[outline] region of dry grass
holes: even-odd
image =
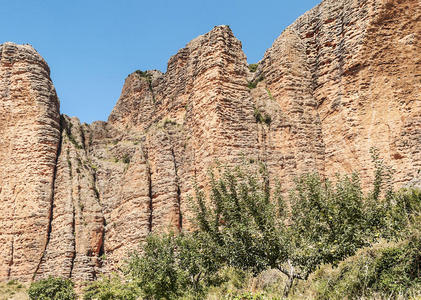
[[[29,298],[27,294],[27,288],[25,285],[13,280],[10,281],[6,282],[0,282],[0,300],[28,300]]]

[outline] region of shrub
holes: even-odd
[[[202,234],[196,233],[175,235],[174,233],[160,235],[150,235],[144,245],[142,254],[135,252],[131,256],[126,267],[126,273],[141,289],[144,296],[149,299],[176,299],[184,295],[189,294],[192,298],[202,299],[207,286],[217,281],[217,272],[219,268],[217,260],[218,255],[213,251],[214,247],[208,243],[209,239]]]
[[[142,78],[146,78],[148,80],[152,79],[151,78],[151,74],[148,73],[148,71],[137,70],[136,69],[135,74]]]
[[[0,299],[4,300],[9,299],[19,299],[24,298],[22,299],[27,299],[26,295],[27,295],[25,286],[17,281],[15,280],[9,280],[11,281],[4,282],[0,282]]]
[[[127,154],[125,154],[122,159],[123,163],[128,164],[130,163],[130,156]]]
[[[264,124],[270,125],[272,120],[271,117],[267,114],[262,114],[262,113],[259,109],[255,108],[254,109],[254,116],[257,123],[266,123]]]
[[[69,300],[76,299],[76,295],[74,291],[73,284],[69,279],[58,278],[49,276],[51,277],[32,283],[28,291],[29,299],[40,300]]]
[[[259,82],[264,80],[264,77],[262,76],[260,76],[254,80],[249,82],[248,84],[248,88],[251,89],[253,89],[257,87],[257,85]]]
[[[143,295],[148,299],[174,299],[182,295],[182,288],[186,280],[185,275],[180,269],[177,264],[175,253],[176,238],[173,234],[160,236],[151,235],[147,238],[145,246],[143,248],[144,254],[134,253],[132,254],[127,266],[126,272],[130,277],[135,279],[137,284],[142,288]]]
[[[139,288],[133,283],[128,282],[124,282],[120,277],[113,273],[110,277],[102,277],[102,278],[89,284],[85,289],[83,299],[86,300],[112,300],[116,299],[123,300],[134,300],[139,298],[140,292]]]
[[[418,230],[418,236],[414,235],[407,240],[397,243],[381,243],[372,248],[366,248],[360,251],[354,256],[339,265],[338,269],[333,271],[329,274],[316,279],[314,285],[318,286],[317,293],[317,299],[338,299],[381,296],[394,299],[400,296],[406,298],[413,292],[421,289],[421,241]]]
[[[209,199],[205,199],[204,192],[196,191],[196,218],[200,230],[209,234],[214,244],[218,246],[222,254],[223,261],[230,266],[244,270],[251,270],[255,275],[269,267],[278,268],[285,261],[287,253],[285,237],[284,216],[284,204],[278,188],[271,194],[267,173],[265,168],[262,164],[259,170],[253,171],[238,168],[233,171],[228,169],[220,170],[221,174],[220,178],[216,179],[215,175],[211,172],[211,191]]]
[[[258,65],[259,64],[249,64],[248,69],[249,67],[250,72],[256,72]]]
[[[391,229],[399,232],[409,224],[408,215],[421,208],[418,191],[400,195],[387,190],[383,193],[383,164],[376,162],[376,179],[369,197],[374,205],[368,206],[360,185],[359,175],[355,174],[341,177],[337,176],[335,184],[328,180],[322,180],[318,174],[305,174],[297,179],[290,195],[291,215],[287,217],[284,212],[284,205],[279,192],[272,193],[269,187],[269,180],[264,167],[257,173],[239,169],[231,170],[219,170],[220,176],[210,175],[211,187],[209,198],[205,199],[204,193],[196,190],[196,217],[200,230],[209,234],[213,243],[220,248],[224,264],[244,270],[252,270],[255,275],[268,268],[278,269],[289,278],[285,286],[284,296],[287,296],[296,279],[305,280],[323,264],[336,265],[363,247],[368,246],[381,236],[398,236]]]

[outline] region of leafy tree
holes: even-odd
[[[202,299],[207,287],[220,281],[218,272],[221,267],[221,256],[220,251],[211,241],[208,235],[203,232],[195,232],[191,233],[181,233],[176,239],[178,264],[180,268],[186,275],[188,288],[184,287],[185,290],[188,289],[192,295],[200,299]]]
[[[43,279],[39,281],[32,283],[28,291],[29,298],[39,300],[69,300],[76,299],[76,295],[74,291],[73,284],[69,279],[58,278],[49,276],[47,279]]]
[[[322,264],[328,263],[335,264],[347,257],[354,254],[356,250],[366,245],[365,232],[365,218],[363,208],[363,197],[358,176],[355,174],[350,177],[337,177],[335,186],[329,180],[322,181],[318,174],[307,174],[298,179],[290,197],[292,209],[291,222],[288,232],[290,239],[290,250],[288,256],[289,278],[284,295],[288,294],[294,279],[305,279]]]
[[[144,245],[142,254],[134,252],[128,261],[126,269],[126,273],[141,290],[144,296],[148,299],[174,299],[188,293],[196,298],[201,299],[206,289],[206,287],[217,280],[217,272],[220,266],[218,263],[218,256],[212,244],[210,244],[208,236],[204,233],[197,232],[195,233],[181,233],[177,235],[173,233],[158,235],[150,235]]]
[[[219,247],[224,262],[230,266],[245,270],[250,269],[256,274],[268,268],[276,268],[289,277],[284,290],[284,296],[288,295],[293,284],[296,279],[304,280],[322,264],[337,264],[371,242],[367,233],[381,227],[367,221],[375,214],[379,217],[379,224],[384,223],[382,217],[388,207],[380,210],[376,207],[372,209],[373,214],[368,214],[358,175],[337,177],[335,184],[327,180],[322,180],[318,174],[306,174],[297,179],[289,197],[290,213],[287,214],[279,189],[272,192],[265,167],[261,166],[259,171],[253,172],[239,168],[232,170],[226,169],[221,171],[218,180],[212,171],[210,175],[211,187],[208,200],[202,191],[197,191],[195,199],[196,207],[196,219],[200,230],[207,233],[212,239],[213,243]],[[383,173],[379,172],[376,177],[377,182],[371,198],[379,202]],[[392,193],[387,193],[390,198]]]
[[[147,238],[145,246],[143,248],[143,254],[133,253],[128,262],[126,272],[130,278],[136,279],[136,284],[142,288],[142,293],[146,299],[174,299],[182,295],[182,288],[186,282],[186,278],[184,272],[179,268],[176,256],[176,236],[173,234],[159,236],[155,235],[151,235]]]
[[[250,172],[238,168],[232,172],[227,169],[223,170],[218,180],[212,171],[210,175],[211,183],[211,191],[208,200],[202,191],[197,190],[195,201],[196,220],[200,230],[207,233],[220,250],[221,256],[224,262],[231,266],[245,270],[250,269],[256,274],[270,267],[278,267],[285,261],[287,254],[285,237],[284,216],[284,205],[278,189],[271,198],[271,195],[268,178],[265,168],[262,166],[258,172]]]
[[[288,277],[283,293],[286,298],[296,280],[305,280],[323,264],[337,266],[345,259],[352,256],[361,248],[370,246],[381,238],[391,241],[399,241],[413,234],[412,226],[420,221],[421,207],[421,192],[416,190],[394,192],[387,185],[389,170],[380,159],[377,152],[373,150],[373,159],[375,166],[375,176],[371,192],[365,196],[362,191],[358,174],[338,176],[332,181],[323,179],[317,174],[305,174],[297,178],[288,198],[288,205],[284,204],[279,185],[270,184],[265,166],[261,164],[238,167],[234,169],[220,168],[210,172],[210,190],[207,194],[198,188],[192,200],[195,214],[194,221],[196,231],[155,235],[148,236],[141,253],[133,253],[125,267],[126,283],[104,281],[108,288],[99,287],[101,293],[91,293],[92,297],[105,294],[104,299],[132,299],[130,292],[140,293],[147,299],[176,299],[182,297],[202,299],[210,286],[216,286],[222,283],[221,270],[228,268],[250,272],[256,275],[267,269],[277,269]],[[413,273],[420,269],[406,269],[410,263],[419,264],[419,236],[402,248],[383,251],[374,265],[373,274],[383,274],[385,279],[373,285],[373,289],[389,291],[399,291],[415,278]],[[390,282],[404,268],[409,275],[394,288]],[[395,268],[393,262],[401,264]],[[404,258],[411,259],[409,263]]]

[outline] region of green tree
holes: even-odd
[[[335,186],[328,180],[322,180],[318,174],[308,174],[300,177],[291,193],[290,200],[292,209],[291,220],[288,232],[290,246],[288,256],[288,282],[284,294],[287,295],[295,279],[305,279],[321,265],[327,263],[336,264],[345,258],[354,254],[357,249],[367,245],[367,241],[365,237],[365,217],[363,207],[364,200],[358,176],[355,174],[350,177],[337,177]]]
[[[32,283],[28,291],[29,299],[40,300],[69,300],[76,299],[76,295],[74,291],[73,284],[69,279],[58,278],[49,276],[47,279],[43,279],[39,281]]]
[[[141,287],[143,295],[147,299],[175,299],[182,295],[182,288],[186,281],[185,275],[179,267],[176,257],[176,236],[173,234],[165,235],[151,235],[147,238],[142,255],[136,252],[132,254],[127,264],[126,273],[135,280],[137,285]]]
[[[175,299],[188,293],[195,298],[202,299],[207,287],[218,280],[217,273],[220,267],[217,252],[211,243],[206,233],[198,232],[191,233],[181,233],[177,235],[173,233],[157,235],[151,235],[148,237],[141,253],[136,252],[132,254],[127,264],[125,271],[129,277],[141,290],[145,298],[150,299]]]
[[[265,169],[262,165],[259,171],[254,172],[238,168],[233,171],[228,169],[221,170],[221,176],[217,179],[212,171],[210,175],[211,183],[211,191],[208,200],[202,191],[196,191],[195,204],[195,218],[200,231],[207,233],[218,248],[223,261],[230,266],[245,270],[250,269],[256,274],[270,267],[278,267],[285,261],[287,253],[285,237],[285,217],[283,201],[278,188],[271,197],[268,177]]]
[[[295,279],[304,280],[322,264],[336,264],[345,258],[354,254],[356,250],[368,244],[366,237],[366,215],[364,209],[364,200],[359,178],[356,174],[350,176],[336,177],[336,185],[327,180],[322,180],[318,174],[306,174],[297,179],[289,198],[291,209],[289,214],[286,213],[284,203],[278,188],[272,192],[270,186],[266,169],[262,165],[259,171],[253,172],[239,168],[232,170],[226,169],[221,171],[218,180],[212,171],[210,175],[211,189],[208,199],[202,191],[197,191],[195,199],[196,207],[196,220],[201,231],[206,232],[221,250],[223,261],[230,266],[245,270],[250,269],[256,274],[268,268],[278,269],[288,277],[283,296],[288,296]]]
[[[340,263],[337,269],[330,270],[330,272],[321,272],[322,276],[316,277],[315,282],[317,299],[371,298],[404,299],[413,298],[409,296],[418,294],[421,289],[421,220],[418,216],[418,220],[414,219],[415,223],[408,227],[408,234],[406,238],[397,242],[385,242],[384,240],[371,247],[364,248],[360,250],[352,257]]]

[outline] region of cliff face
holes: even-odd
[[[45,248],[48,242],[50,229],[51,207],[54,192],[53,187],[57,154],[60,143],[59,116],[59,103],[52,83],[49,77],[49,68],[43,59],[29,46],[18,46],[10,43],[6,43],[0,46],[0,184],[0,206],[1,210],[0,223],[0,279],[17,278],[28,280],[37,272]]]
[[[254,73],[250,71],[240,43],[227,26],[219,26],[192,41],[169,60],[167,72],[163,74],[157,71],[135,72],[127,77],[120,97],[107,122],[81,124],[78,119],[59,115],[58,103],[46,63],[31,47],[6,43],[0,47],[0,159],[0,206],[5,213],[0,217],[0,280],[15,278],[26,280],[52,275],[70,277],[79,282],[96,278],[98,273],[110,271],[151,232],[190,227],[188,201],[195,180],[205,187],[207,169],[218,160],[231,166],[246,160],[260,160],[267,164],[271,178],[279,177],[286,190],[295,176],[303,172],[316,170],[329,178],[340,172],[360,171],[365,186],[373,171],[369,150],[374,145],[396,170],[396,185],[400,186],[417,179],[421,168],[420,21],[421,10],[417,0],[388,1],[362,0],[326,0],[288,27],[267,51]]]

